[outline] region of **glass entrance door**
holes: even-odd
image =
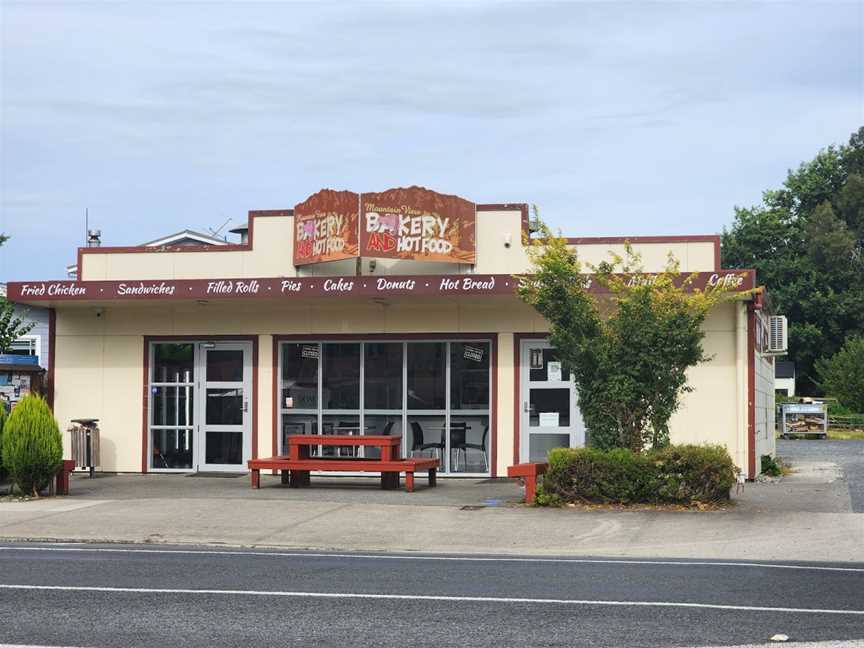
[[[203,415],[198,427],[198,469],[205,471],[242,471],[251,455],[251,416],[250,411],[251,389],[251,343],[244,342],[201,343],[199,374],[202,378],[199,391],[199,410]]]
[[[559,358],[554,348],[545,340],[522,341],[520,361],[521,373],[521,389],[520,462],[546,461],[549,449],[560,447],[579,447],[584,445],[585,436],[584,425],[578,407],[577,392],[569,370]]]

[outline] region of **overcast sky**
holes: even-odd
[[[478,202],[537,202],[545,219],[571,236],[716,233],[732,220],[733,206],[756,203],[764,189],[778,186],[788,170],[830,143],[841,143],[864,122],[863,3],[456,3],[143,2],[0,2],[2,27],[0,106],[2,230],[13,237],[0,251],[0,279],[61,278],[83,238],[85,206],[107,245],[137,244],[187,227],[206,231],[231,217],[231,227],[245,222],[247,209],[289,208],[323,187],[368,191],[418,184]]]

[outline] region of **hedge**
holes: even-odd
[[[626,449],[601,450],[592,448],[569,449],[564,447],[549,452],[549,467],[535,501],[541,505],[553,505],[565,502],[616,503],[689,503],[727,500],[736,481],[736,469],[726,449],[716,445],[675,445],[638,454]]]

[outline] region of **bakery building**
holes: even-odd
[[[372,193],[322,190],[290,209],[251,212],[237,242],[158,241],[131,247],[79,248],[75,280],[10,282],[7,290],[12,301],[49,309],[47,392],[62,430],[75,418],[99,418],[101,431],[101,470],[123,472],[244,471],[247,459],[280,454],[289,435],[303,433],[379,434],[400,435],[403,456],[439,456],[442,475],[501,476],[512,463],[543,459],[551,447],[584,445],[586,435],[573,382],[546,339],[547,323],[515,294],[516,276],[531,271],[523,240],[532,234],[526,204],[476,204],[462,198],[415,187]],[[673,443],[722,443],[750,478],[758,474],[759,456],[774,453],[774,372],[770,328],[753,270],[721,270],[719,235],[567,239],[583,261],[596,263],[622,251],[626,240],[642,255],[646,272],[661,271],[670,252],[679,260],[682,273],[696,273],[695,286],[729,284],[743,296],[714,309],[705,323],[704,347],[712,360],[690,370],[691,387],[670,426]]]

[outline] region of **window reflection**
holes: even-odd
[[[360,343],[324,343],[322,347],[322,405],[324,409],[359,409],[360,379]]]
[[[365,343],[364,348],[364,406],[369,409],[402,410],[402,353],[403,347],[402,343]]]
[[[192,430],[162,429],[151,430],[151,447],[152,457],[151,464],[154,469],[191,469],[193,465],[193,447]]]
[[[312,344],[287,343],[282,345],[282,374],[281,407],[288,409],[312,409],[317,408],[318,377],[318,365],[320,353],[320,346],[316,343]]]
[[[407,348],[407,382],[408,410],[433,410],[445,408],[445,384],[446,366],[445,343],[408,343]]]
[[[157,383],[190,383],[194,381],[194,345],[190,343],[159,343],[153,344],[154,354],[152,382]]]
[[[459,410],[468,409],[489,409],[489,390],[490,380],[489,361],[489,343],[483,342],[455,342],[450,345],[451,350],[450,355],[451,388],[450,401],[451,408]]]

